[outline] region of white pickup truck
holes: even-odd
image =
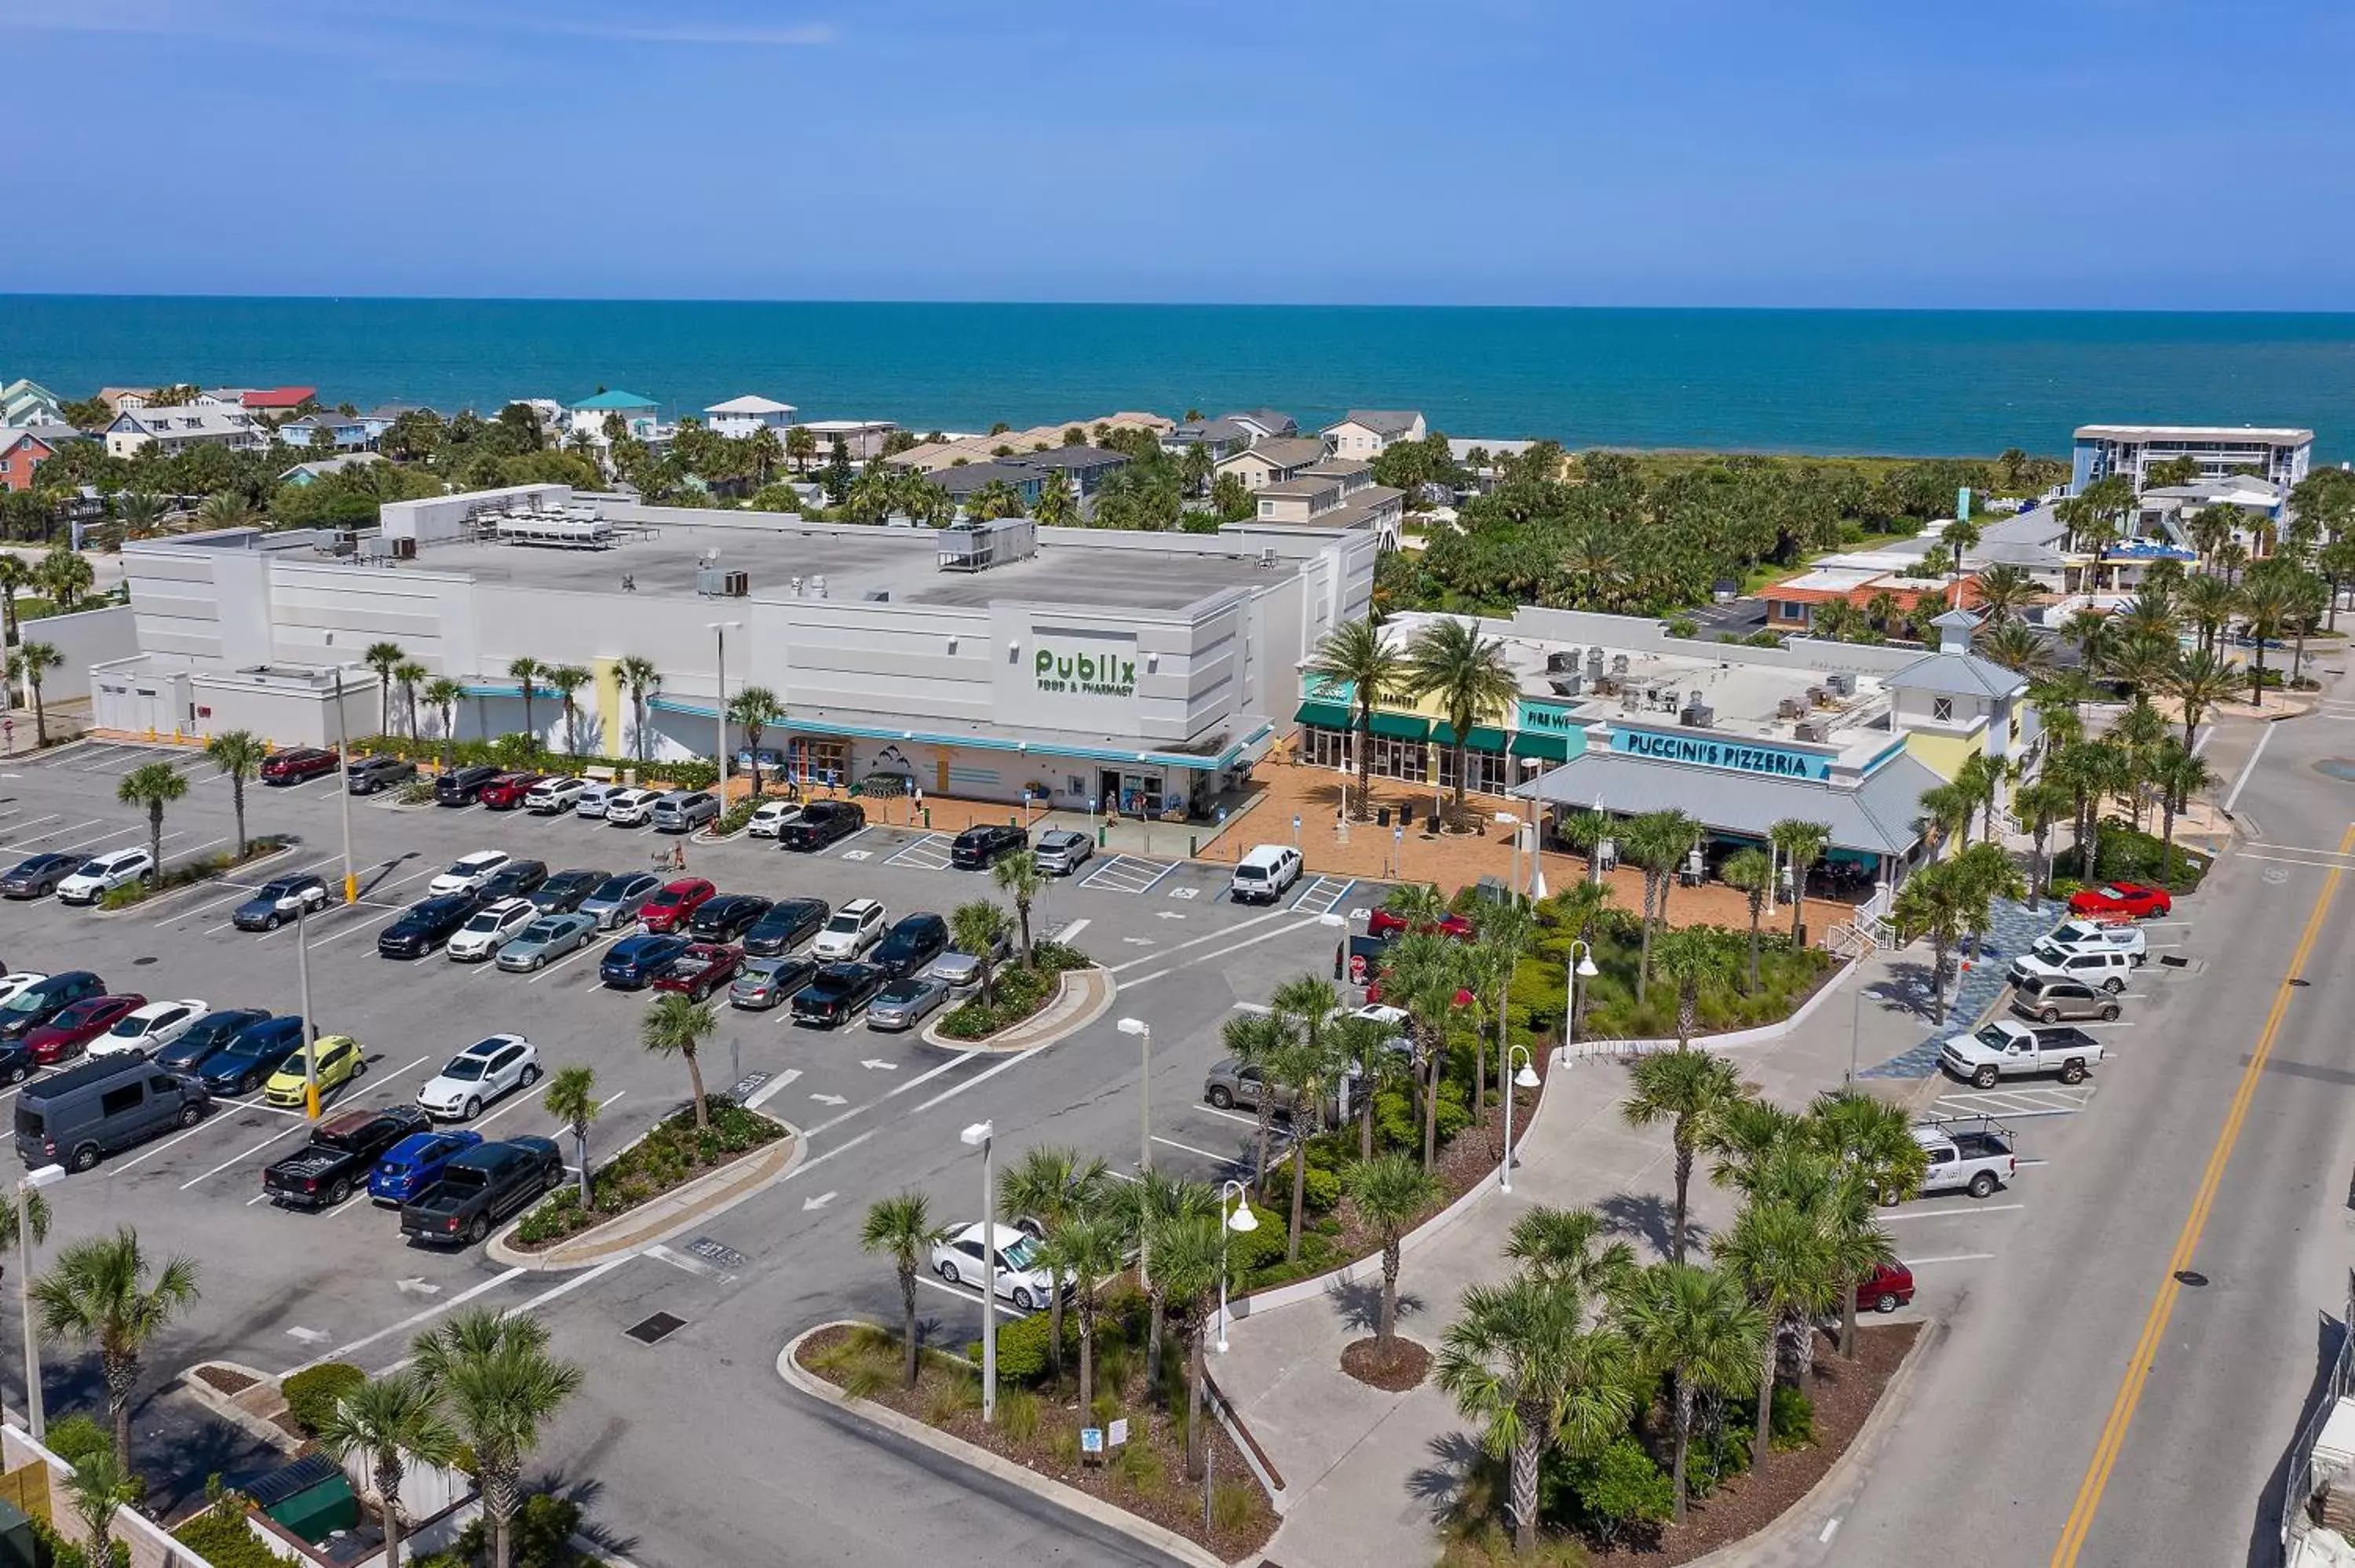
[[[2103,1060],[2103,1046],[2086,1032],[2068,1025],[2036,1027],[1996,1018],[1971,1033],[1951,1036],[1942,1046],[1941,1064],[1947,1071],[1982,1089],[1993,1088],[2002,1077],[2057,1073],[2062,1082],[2072,1085],[2083,1080],[2090,1066]]]
[[[1928,1169],[1918,1192],[1924,1196],[1959,1191],[1982,1200],[2005,1185],[2016,1175],[2017,1164],[2010,1133],[1990,1120],[1979,1118],[1969,1121],[1933,1121],[1916,1124],[1911,1131],[1928,1157]]]

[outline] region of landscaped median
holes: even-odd
[[[218,882],[232,872],[250,869],[288,853],[297,841],[282,835],[267,835],[251,840],[243,853],[227,852],[192,861],[167,869],[153,882],[130,884],[112,890],[101,896],[97,913],[103,914],[133,908],[159,896],[203,884]]]
[[[972,997],[946,1013],[935,1029],[943,1043],[977,1044],[1017,1029],[1066,996],[1063,976],[1092,968],[1093,961],[1077,948],[1050,939],[1034,943],[1028,965],[1007,963],[995,967],[984,993]]]

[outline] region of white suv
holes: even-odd
[[[2072,952],[2041,944],[2035,949],[2014,959],[2008,975],[2014,985],[2030,977],[2071,980],[2115,994],[2125,990],[2137,960],[2126,951],[2112,948]]]
[[[447,940],[446,957],[458,962],[478,962],[493,958],[499,948],[538,916],[540,911],[526,897],[511,897],[490,905],[471,916],[464,927]]]
[[[484,1104],[506,1093],[530,1086],[541,1075],[535,1047],[524,1036],[498,1033],[480,1041],[456,1054],[420,1090],[415,1102],[432,1117],[448,1119],[471,1119],[480,1112]]]
[[[61,903],[94,905],[108,892],[151,877],[155,862],[144,848],[115,851],[91,858],[58,885],[57,896]]]
[[[575,777],[558,777],[545,779],[529,789],[524,800],[525,810],[537,814],[556,815],[573,809],[577,800],[589,788],[587,781]]]
[[[630,788],[613,791],[606,798],[605,819],[612,824],[628,827],[643,826],[651,819],[655,802],[662,797],[660,791],[641,788]]]
[[[856,959],[882,938],[887,922],[886,909],[877,899],[863,897],[849,901],[837,909],[813,941],[810,952],[815,959],[826,961]]]
[[[2141,927],[2122,922],[2114,924],[2072,919],[2062,924],[2034,945],[2039,949],[2048,948],[2063,953],[2107,950],[2123,951],[2140,963],[2147,954],[2147,935]]]
[[[1231,878],[1230,893],[1233,900],[1240,903],[1261,902],[1273,903],[1299,880],[1304,869],[1303,858],[1297,850],[1284,845],[1263,844],[1252,847],[1237,863]]]
[[[428,896],[440,896],[477,891],[508,863],[510,857],[505,851],[485,850],[471,853],[453,863],[427,885]]]
[[[774,839],[780,835],[784,826],[798,820],[802,814],[802,806],[797,802],[783,800],[770,800],[760,806],[750,820],[747,830],[751,836]]]
[[[622,791],[622,786],[607,782],[587,782],[575,799],[573,808],[576,817],[592,820],[603,820],[613,797]]]

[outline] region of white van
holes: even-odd
[[[1263,844],[1254,846],[1237,863],[1230,881],[1231,898],[1239,903],[1264,902],[1273,903],[1299,880],[1305,866],[1299,851],[1285,845]]]

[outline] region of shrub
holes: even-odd
[[[401,786],[396,797],[399,803],[410,805],[424,805],[433,803],[437,798],[433,781],[423,777],[407,781]]]
[[[1152,1495],[1161,1490],[1165,1478],[1165,1468],[1159,1454],[1146,1443],[1133,1440],[1114,1450],[1106,1467],[1114,1478],[1126,1485],[1141,1495]]]
[[[112,1449],[112,1435],[88,1414],[75,1414],[48,1425],[46,1429],[45,1446],[77,1469],[84,1458],[91,1454]]]
[[[1025,1389],[1016,1388],[1003,1391],[997,1399],[996,1411],[998,1426],[1011,1441],[1026,1444],[1036,1436],[1041,1418],[1041,1405],[1037,1395]]]
[[[2156,884],[2184,894],[2196,890],[2208,866],[2208,861],[2178,846],[2169,854],[2163,841],[2154,834],[2138,832],[2116,818],[2101,821],[2096,834],[2095,871],[2098,880],[2126,880]]]
[[[1259,1224],[1251,1233],[1227,1233],[1228,1265],[1231,1277],[1238,1280],[1247,1278],[1270,1264],[1281,1260],[1287,1247],[1288,1213],[1281,1214],[1255,1202],[1249,1206]]]
[[[709,831],[714,837],[726,837],[742,831],[763,802],[760,798],[749,796],[732,804]]]
[[[957,1415],[980,1408],[982,1401],[979,1379],[970,1372],[960,1370],[938,1380],[933,1386],[927,1408],[927,1419],[935,1425],[945,1425]]]
[[[261,1544],[246,1524],[241,1503],[233,1508],[217,1508],[205,1510],[173,1532],[176,1538],[214,1568],[284,1568],[284,1562]]]
[[[581,1514],[580,1504],[550,1494],[536,1493],[527,1497],[513,1521],[510,1533],[514,1568],[570,1568],[580,1561],[570,1542],[579,1527]],[[489,1537],[488,1522],[479,1518],[466,1526],[456,1542],[455,1555],[469,1563],[487,1559]]]
[[[1676,639],[1689,640],[1697,637],[1699,630],[1697,620],[1689,614],[1671,615],[1666,621],[1664,629],[1668,636]]]
[[[1040,1312],[1000,1324],[996,1336],[996,1372],[1002,1382],[1019,1383],[1036,1383],[1047,1374],[1050,1329],[1050,1313]],[[1075,1366],[1078,1351],[1077,1312],[1068,1311],[1064,1315],[1064,1351],[1067,1366]],[[982,1358],[981,1342],[976,1339],[966,1346],[966,1358],[977,1365]]]
[[[287,1376],[282,1385],[290,1415],[308,1436],[315,1436],[321,1426],[331,1417],[344,1398],[367,1383],[367,1374],[360,1367],[346,1362],[327,1362]]]
[[[1211,1515],[1215,1528],[1222,1531],[1239,1531],[1250,1522],[1256,1510],[1257,1497],[1254,1489],[1244,1484],[1214,1481],[1211,1489]]]
[[[1814,1446],[1818,1438],[1811,1398],[1801,1390],[1778,1384],[1773,1392],[1770,1423],[1770,1447],[1776,1452],[1798,1450]]]

